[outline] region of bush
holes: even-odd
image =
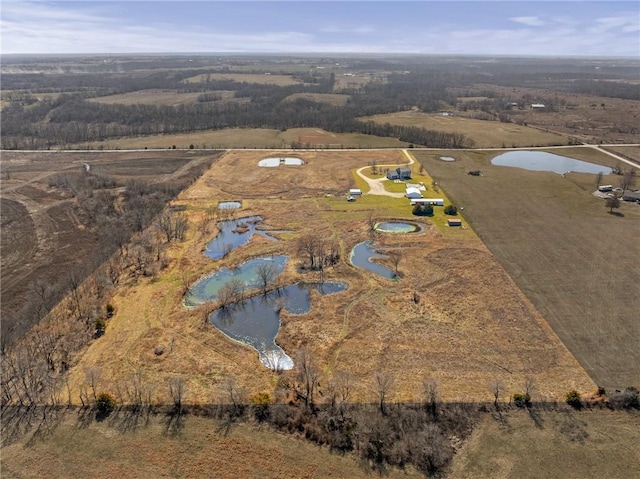
[[[106,306],[106,312],[107,318],[111,318],[114,315],[115,311],[115,307],[110,303],[109,302]]]
[[[529,407],[531,404],[531,399],[529,394],[525,393],[524,394],[520,393],[515,393],[513,396],[513,400],[515,405],[520,408],[525,407]]]
[[[102,393],[97,396],[96,403],[96,417],[98,420],[102,420],[109,416],[114,409],[116,404],[115,400],[110,394],[106,393]]]
[[[95,330],[94,337],[97,338],[101,337],[105,333],[106,329],[106,321],[103,317],[98,317],[95,321]]]
[[[451,216],[457,215],[457,207],[454,205],[447,205],[444,209],[444,213],[447,215],[453,215]]]
[[[415,215],[420,216],[432,216],[433,214],[433,206],[429,204],[416,204],[411,212]]]
[[[639,392],[637,388],[633,387],[628,387],[623,391],[614,393],[609,399],[610,403],[614,408],[618,409],[620,408],[625,409],[640,408]]]
[[[599,386],[597,390],[597,395],[600,396],[606,396],[606,391],[604,387]]]
[[[580,409],[582,406],[581,397],[579,393],[575,389],[570,391],[566,394],[566,403],[575,408],[576,409]]]
[[[269,407],[272,401],[270,396],[268,393],[262,392],[263,393],[258,393],[251,397],[250,401],[252,405],[252,408],[255,419],[260,422],[264,421],[268,419],[269,413]]]

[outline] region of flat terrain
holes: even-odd
[[[228,434],[224,434],[225,428],[221,421],[191,416],[186,418],[178,434],[167,433],[167,417],[151,417],[149,425],[124,432],[125,420],[115,418],[103,423],[93,422],[86,426],[74,413],[67,413],[49,437],[29,442],[29,435],[20,441],[2,449],[1,476],[6,479],[29,478],[109,477],[140,478],[158,477],[287,479],[292,478],[370,478],[373,474],[361,466],[352,455],[333,454],[326,448],[314,445],[303,439],[277,433],[270,429],[241,424],[232,426]],[[392,470],[395,477],[414,478],[425,477],[415,472]]]
[[[571,173],[563,176],[553,173],[528,171],[517,168],[491,166],[489,152],[439,152],[415,152],[426,170],[436,177],[455,204],[464,207],[463,214],[492,253],[576,357],[597,384],[609,389],[637,385],[640,381],[640,324],[637,320],[640,292],[640,271],[638,267],[640,244],[637,240],[640,229],[640,206],[623,202],[618,215],[609,214],[604,202],[591,194],[596,188],[595,175]],[[611,166],[618,161],[592,149],[579,148],[556,151],[564,155]],[[604,177],[603,183],[617,184],[619,178],[614,175]],[[457,161],[445,162],[437,158],[443,154],[454,156]],[[471,170],[481,170],[484,176],[476,177],[466,174]]]
[[[182,93],[169,90],[151,89],[147,90],[140,90],[132,92],[111,95],[92,98],[89,101],[101,103],[126,105],[139,104],[174,106],[195,103],[198,97],[201,93],[195,92]]]
[[[349,95],[339,94],[315,93],[296,93],[285,98],[285,101],[294,101],[300,99],[307,100],[319,103],[325,103],[336,106],[344,106],[349,99]]]
[[[536,423],[526,411],[510,411],[504,416],[506,425],[488,416],[477,426],[471,437],[455,457],[452,469],[448,477],[452,479],[500,479],[507,478],[538,479],[552,477],[572,478],[611,477],[631,477],[640,475],[640,415],[636,412],[628,413],[600,410],[580,413],[570,412],[536,413]]]
[[[297,239],[308,234],[339,243],[341,262],[325,271],[325,279],[348,282],[349,290],[334,296],[312,296],[312,310],[302,317],[284,313],[277,341],[293,358],[304,345],[315,356],[325,379],[343,370],[354,376],[354,400],[369,401],[372,397],[372,380],[376,371],[383,370],[397,378],[394,400],[415,400],[420,394],[424,378],[438,380],[444,399],[489,399],[488,385],[497,379],[505,382],[505,398],[521,389],[527,377],[537,383],[539,398],[562,398],[568,389],[591,391],[596,387],[490,252],[470,229],[446,228],[441,210],[433,220],[412,217],[408,199],[366,195],[351,204],[344,200],[347,189],[357,184],[354,170],[375,160],[378,165],[405,163],[406,157],[399,151],[339,152],[293,152],[307,163],[300,167],[258,168],[258,161],[267,156],[293,154],[233,151],[226,154],[173,203],[184,206],[192,226],[185,242],[171,245],[169,266],[155,279],[121,285],[113,302],[117,310],[104,335],[93,343],[70,373],[73,392],[84,384],[86,368],[99,365],[102,372],[102,388],[113,390],[134,371],[141,371],[155,387],[156,400],[167,401],[166,386],[168,379],[180,374],[188,380],[187,401],[210,401],[220,390],[224,378],[233,377],[251,394],[264,390],[277,395],[278,376],[259,364],[255,351],[231,340],[203,321],[202,311],[182,308],[182,293],[185,279],[192,283],[201,276],[224,266],[234,266],[252,257],[287,253],[291,258],[280,284],[318,280],[318,274],[299,270],[303,258],[297,252]],[[262,215],[269,228],[286,231],[277,242],[257,237],[219,262],[202,256],[202,249],[215,234],[215,227],[205,236],[195,226],[201,222],[205,209],[224,199],[242,200],[244,206],[237,216]],[[376,235],[376,246],[401,253],[400,281],[392,281],[353,267],[348,260],[353,245],[370,238],[367,225],[369,216],[380,219],[411,218],[423,225],[423,232],[410,235]],[[160,345],[168,352],[158,357],[153,350]]]
[[[496,121],[488,121],[466,118],[459,116],[444,116],[440,114],[431,114],[414,111],[406,111],[359,118],[364,121],[370,120],[381,124],[388,123],[396,125],[419,127],[429,130],[442,131],[448,133],[461,133],[470,139],[474,141],[474,147],[481,148],[563,145],[567,144],[567,138],[557,134],[543,131],[530,127]]]
[[[178,148],[188,148],[192,144],[198,148],[275,148],[288,147],[296,144],[300,147],[365,148],[399,148],[408,146],[408,143],[392,138],[353,133],[333,133],[317,128],[294,128],[283,131],[272,129],[255,129],[233,128],[220,130],[205,130],[191,133],[177,134],[153,135],[141,137],[110,140],[74,145],[78,148],[132,149],[139,148],[171,148],[174,144]]]
[[[280,86],[295,85],[303,83],[288,75],[279,75],[267,73],[263,74],[237,73],[228,74],[222,73],[209,73],[205,74],[200,74],[183,80],[188,83],[196,83],[205,82],[209,80],[214,81],[226,80],[228,81],[241,82]]]

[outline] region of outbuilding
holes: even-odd
[[[412,199],[411,204],[412,206],[418,204],[428,204],[438,206],[444,206],[444,199],[440,198],[419,198],[415,199]]]
[[[640,190],[624,190],[624,191],[622,195],[622,199],[625,201],[640,202]]]
[[[419,188],[415,187],[407,187],[406,190],[405,196],[410,199],[418,199],[422,198],[422,194]]]
[[[352,196],[361,196],[362,194],[362,193],[361,189],[350,189],[349,191],[349,195]]]
[[[447,222],[449,227],[458,226],[462,226],[462,223],[460,219],[448,219]]]

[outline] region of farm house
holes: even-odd
[[[386,175],[388,180],[402,180],[411,179],[411,168],[407,167],[400,167],[393,170],[389,170]]]

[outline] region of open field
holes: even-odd
[[[505,414],[506,427],[494,418],[487,417],[477,426],[471,437],[455,457],[452,469],[447,476],[451,479],[504,479],[509,478],[536,479],[552,477],[572,478],[617,477],[630,477],[640,475],[640,417],[637,412],[627,413],[599,410],[580,413],[570,412],[536,413],[539,427],[526,411],[511,411]]]
[[[174,144],[178,148],[187,148],[192,144],[199,148],[203,147],[220,149],[235,148],[276,148],[289,147],[292,143],[297,144],[301,147],[366,148],[397,148],[409,146],[407,142],[402,142],[395,138],[381,137],[355,133],[334,133],[316,128],[295,128],[282,131],[271,129],[254,129],[235,128],[219,130],[205,130],[191,133],[177,134],[154,135],[132,138],[126,138],[79,144],[74,145],[79,148],[129,149],[144,148],[171,148]]]
[[[42,282],[50,286],[65,283],[72,274],[87,275],[93,259],[112,246],[106,244],[110,231],[100,231],[82,207],[82,201],[90,202],[89,198],[79,199],[70,192],[51,187],[50,182],[61,176],[76,178],[85,171],[85,164],[90,166],[94,175],[105,175],[124,185],[129,179],[170,184],[175,180],[180,181],[192,174],[191,169],[215,156],[216,152],[174,152],[161,156],[150,152],[130,153],[109,152],[105,153],[44,152],[40,153],[2,152],[0,186],[2,190],[0,215],[2,223],[1,234],[2,282],[2,331],[5,344],[20,336],[39,319],[29,308],[34,306],[35,283]]]
[[[504,123],[497,121],[486,121],[454,116],[444,116],[440,114],[430,114],[414,111],[393,113],[359,118],[364,121],[370,120],[381,124],[388,123],[397,125],[418,127],[430,130],[442,131],[448,133],[461,133],[470,139],[474,141],[474,146],[478,148],[564,145],[567,144],[567,138],[557,134],[546,132],[533,128],[510,123]]]
[[[630,160],[640,165],[640,147],[636,146],[607,146],[603,148],[621,156],[625,157]]]
[[[209,73],[205,74],[200,74],[183,80],[188,83],[196,83],[205,82],[209,80],[214,81],[218,81],[222,80],[238,82],[252,83],[268,85],[284,86],[301,84],[302,83],[291,76],[285,75],[273,75],[269,73],[262,74],[236,73],[229,74],[225,73]]]
[[[300,99],[308,100],[319,103],[326,103],[330,105],[337,106],[344,106],[347,102],[349,98],[349,95],[339,94],[317,93],[295,93],[285,98],[285,101],[294,101]]]
[[[89,99],[89,101],[101,103],[126,105],[139,104],[175,106],[182,105],[196,102],[198,97],[202,93],[196,92],[189,92],[185,93],[168,90],[152,89],[148,90],[141,90],[119,94],[98,97]],[[229,93],[233,96],[233,92]]]
[[[86,426],[75,413],[64,413],[61,423],[48,437],[28,443],[29,435],[18,442],[2,449],[1,476],[6,479],[29,478],[108,477],[143,478],[155,477],[288,479],[293,478],[370,478],[372,473],[362,466],[353,455],[332,454],[326,447],[316,446],[301,438],[280,434],[269,428],[239,424],[233,425],[225,436],[223,422],[214,419],[188,416],[178,434],[167,433],[167,418],[163,416],[152,416],[149,424],[131,431],[122,432],[117,419],[114,425],[93,422]],[[408,469],[404,471],[394,470],[394,475],[410,479],[424,476]]]
[[[640,326],[636,319],[640,294],[640,272],[638,268],[640,245],[637,240],[640,224],[640,209],[637,204],[622,203],[619,216],[609,214],[603,200],[590,195],[596,188],[594,175],[571,173],[563,176],[552,173],[526,171],[518,168],[492,166],[489,159],[496,153],[450,152],[415,152],[427,171],[437,179],[456,205],[464,207],[464,215],[495,257],[545,318],[597,384],[610,389],[639,384],[640,380]],[[563,155],[612,166],[618,161],[594,149],[576,148],[562,150]],[[444,162],[437,158],[444,154],[455,156],[456,162]],[[604,178],[603,183],[617,184],[618,178],[612,175]],[[480,169],[484,176],[476,177],[468,175],[467,171]]]
[[[398,379],[393,400],[415,400],[426,376],[438,381],[444,398],[489,400],[488,384],[497,379],[505,382],[505,397],[519,390],[527,377],[536,381],[539,398],[562,398],[567,390],[593,391],[595,385],[471,229],[448,228],[441,223],[412,217],[408,199],[365,195],[352,204],[343,199],[348,188],[358,184],[354,170],[374,160],[380,165],[405,161],[401,151],[337,152],[295,152],[307,163],[301,167],[257,168],[257,162],[266,156],[293,154],[235,151],[227,153],[173,203],[184,206],[191,225],[200,223],[205,209],[224,199],[243,199],[243,207],[238,216],[263,215],[269,228],[290,231],[277,242],[258,237],[218,262],[202,256],[203,245],[215,235],[215,229],[205,236],[192,226],[185,242],[171,245],[169,264],[155,279],[121,282],[113,301],[117,313],[109,322],[105,335],[92,343],[69,373],[73,399],[84,382],[86,368],[100,364],[103,388],[111,390],[137,370],[156,386],[157,401],[166,401],[166,382],[179,374],[189,382],[186,401],[207,402],[216,397],[225,378],[232,377],[251,394],[264,390],[277,396],[278,375],[261,366],[254,350],[229,340],[210,325],[203,324],[202,312],[182,308],[184,281],[192,283],[201,276],[220,267],[237,265],[252,257],[277,254],[291,255],[280,284],[317,280],[317,275],[299,269],[302,258],[297,253],[296,238],[309,234],[338,242],[342,261],[325,272],[325,279],[348,282],[349,290],[332,296],[313,296],[311,312],[301,317],[282,312],[278,344],[293,357],[304,346],[313,354],[326,378],[345,370],[354,376],[354,400],[371,401],[373,373],[382,369]],[[411,218],[424,226],[423,232],[410,235],[375,235],[378,248],[401,252],[400,281],[391,281],[353,267],[347,259],[354,245],[369,238],[367,219]],[[163,345],[167,353],[157,356],[153,349]]]

